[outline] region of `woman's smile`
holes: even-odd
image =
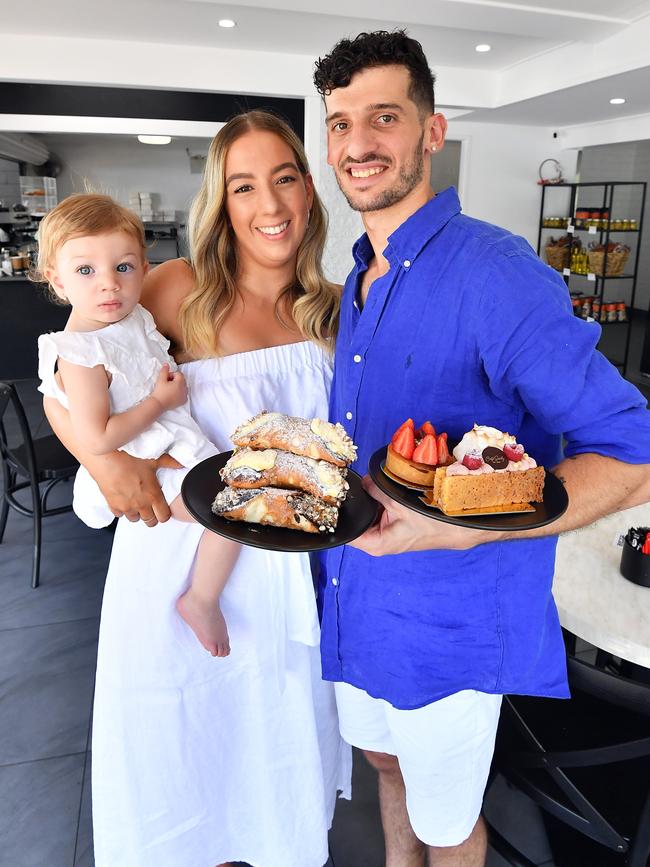
[[[277,239],[281,236],[284,237],[291,221],[289,219],[274,225],[260,226],[256,227],[261,234],[270,239]]]

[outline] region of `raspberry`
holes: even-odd
[[[480,468],[483,464],[483,460],[481,456],[478,452],[473,451],[471,452],[467,452],[463,458],[462,463],[467,469],[471,470],[475,470]]]
[[[506,444],[503,449],[504,454],[509,461],[518,462],[522,459],[525,451],[523,445],[519,444]]]

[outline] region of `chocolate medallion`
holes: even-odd
[[[489,446],[483,449],[482,456],[484,462],[489,465],[495,470],[501,470],[507,468],[509,461],[501,449],[493,446]]]

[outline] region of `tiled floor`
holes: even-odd
[[[0,867],[93,867],[92,848],[89,735],[97,636],[102,591],[112,538],[110,531],[90,531],[70,513],[44,520],[41,586],[36,592],[30,589],[31,551],[31,522],[11,512],[0,554],[0,585],[3,594],[0,609]],[[335,867],[382,867],[384,857],[374,773],[359,754],[355,755],[353,801],[339,801],[331,837],[331,864]],[[540,865],[553,866],[546,830],[535,808],[497,779],[485,807],[495,825],[515,835],[530,858]],[[20,389],[34,431],[42,432],[46,425],[33,383],[21,383]],[[487,867],[503,867],[503,859],[491,852]],[[60,491],[61,500],[70,497],[70,484]]]

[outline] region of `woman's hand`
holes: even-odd
[[[163,455],[157,459],[147,460],[139,459],[121,451],[112,453],[94,461],[90,471],[105,498],[112,513],[117,517],[125,516],[129,521],[143,520],[147,526],[153,527],[168,520],[171,515],[169,507],[164,497],[156,476],[156,469],[161,467],[180,468],[180,464],[168,455]]]
[[[502,539],[506,535],[496,532],[469,529],[435,520],[405,507],[390,498],[381,491],[367,475],[363,480],[364,489],[383,507],[379,521],[358,538],[348,544],[364,551],[372,556],[380,556],[433,549],[452,549],[461,550],[471,548],[477,545]]]

